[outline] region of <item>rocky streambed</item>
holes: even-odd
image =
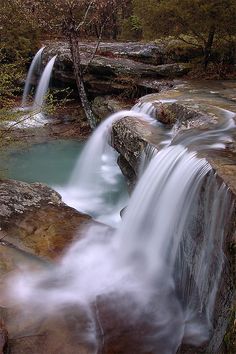
[[[20,264],[25,264],[33,269],[41,269],[55,265],[74,239],[82,237],[83,225],[87,225],[91,219],[64,204],[59,194],[41,183],[30,184],[9,180],[0,180],[0,218],[1,226],[0,255],[1,293],[1,312],[0,343],[4,351],[17,354],[70,353],[93,353],[95,349],[100,353],[115,354],[141,354],[154,352],[142,347],[142,338],[155,335],[155,330],[146,319],[148,317],[138,318],[136,322],[129,318],[127,309],[133,304],[129,298],[124,299],[115,294],[111,297],[98,297],[94,305],[96,342],[85,335],[92,324],[89,317],[82,307],[71,307],[48,317],[39,323],[30,318],[19,317],[18,309],[10,308],[4,294],[4,281],[9,275],[22,270]],[[176,140],[183,131],[195,129],[200,130],[219,121],[222,115],[235,111],[235,95],[234,87],[230,87],[230,83],[216,93],[217,99],[204,98],[206,90],[200,94],[196,86],[186,83],[166,93],[144,96],[139,103],[152,102],[155,107],[158,118],[168,129],[178,121]],[[213,333],[207,344],[200,348],[182,346],[178,353],[225,353],[233,353],[235,342],[234,307],[235,261],[236,210],[234,206],[232,219],[225,233],[224,248],[226,259],[217,296]],[[142,153],[153,147],[159,149],[162,138],[156,128],[135,118],[125,117],[112,125],[112,145],[120,154],[118,161],[122,171],[126,177],[131,191],[136,183]],[[219,182],[224,181],[228,187],[233,199],[236,200],[236,148],[235,141],[229,144],[224,152],[211,153],[204,150],[204,155],[218,176]],[[76,136],[76,128],[64,134]],[[117,311],[117,303],[124,303],[122,310]],[[216,92],[218,89],[207,88],[207,92]],[[173,319],[173,332],[176,325]],[[194,247],[190,253],[195,253]],[[161,354],[162,348],[157,348]]]

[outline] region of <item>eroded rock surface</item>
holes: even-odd
[[[158,53],[159,47],[154,45],[136,44],[117,44],[116,49],[114,44],[102,44],[96,55],[90,63],[95,43],[81,44],[81,59],[82,67],[86,68],[89,63],[84,79],[86,87],[89,93],[94,95],[121,94],[126,97],[139,97],[145,94],[161,90],[169,85],[165,81],[161,82],[160,80],[166,80],[171,79],[185,75],[190,71],[191,67],[190,63],[168,63],[162,64],[155,53]],[[54,69],[54,79],[65,85],[75,85],[74,77],[69,46],[64,42],[54,42],[52,43],[47,43],[47,46],[43,53],[43,57],[44,65],[52,56],[57,55],[57,58]]]

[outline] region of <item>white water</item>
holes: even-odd
[[[151,103],[153,102],[142,102],[140,101],[132,107],[132,110],[139,113],[144,113],[148,115],[153,118],[157,118],[157,110],[153,104]]]
[[[119,186],[122,182],[122,175],[117,163],[118,153],[111,147],[109,143],[111,127],[114,122],[124,117],[137,117],[150,123],[155,121],[147,115],[132,111],[122,111],[112,115],[102,123],[95,131],[89,139],[82,153],[79,158],[69,181],[65,187],[61,188],[55,186],[55,188],[62,196],[64,202],[80,211],[90,214],[97,220],[116,227],[120,220],[120,210],[126,206],[127,202],[127,192],[121,193]]]
[[[48,89],[52,71],[55,61],[57,56],[54,56],[48,63],[45,68],[40,79],[36,92],[36,93],[33,105],[33,110],[36,111],[41,111],[45,100],[47,91]]]
[[[44,69],[37,87],[35,98],[32,107],[24,107],[16,110],[19,111],[27,111],[27,113],[18,119],[14,121],[9,121],[6,125],[10,128],[16,128],[21,129],[32,128],[43,126],[48,122],[43,113],[43,108],[46,97],[53,68],[56,59],[55,55],[48,63]],[[27,78],[26,86],[28,86],[31,77],[36,65],[39,63],[39,59],[44,48],[41,48],[36,55],[34,59],[36,58],[35,62],[33,61],[30,68]],[[26,93],[28,90],[28,88],[25,88]]]
[[[24,89],[22,101],[21,106],[23,109],[26,105],[27,101],[28,94],[29,95],[32,78],[35,72],[36,71],[37,71],[41,63],[41,56],[43,51],[45,47],[42,47],[36,54],[34,57],[29,69],[26,80]]]
[[[222,246],[226,228],[231,216],[231,201],[226,185],[220,185],[206,160],[198,158],[195,152],[189,152],[186,143],[192,139],[189,134],[181,140],[165,147],[154,155],[137,185],[128,205],[122,222],[116,231],[110,229],[102,225],[91,225],[84,233],[85,238],[74,243],[58,265],[38,274],[28,271],[10,282],[15,285],[10,294],[16,294],[15,301],[24,305],[30,313],[39,318],[74,304],[86,309],[91,321],[93,330],[92,339],[96,345],[96,322],[93,307],[102,296],[108,305],[114,301],[114,294],[118,294],[119,301],[116,300],[116,311],[122,314],[124,321],[145,321],[152,326],[152,335],[141,337],[143,346],[150,352],[157,352],[157,348],[163,354],[174,354],[182,342],[200,345],[210,336],[216,295],[224,261]],[[108,143],[112,123],[123,116],[130,115],[138,116],[136,112],[121,112],[111,117],[100,126],[91,138],[69,184],[68,190],[72,187],[72,197],[79,202],[78,186],[83,182],[86,204],[90,195],[92,208],[106,208],[104,198],[105,188],[115,188],[118,171],[115,167],[114,155]],[[230,137],[231,123],[227,127],[220,125],[202,136],[205,143],[209,139],[208,149],[220,144],[222,148]],[[131,306],[124,312],[124,301],[128,296]],[[80,182],[77,178],[78,174],[82,175]],[[194,143],[198,140],[193,136]],[[189,272],[191,266],[192,272],[191,276]]]

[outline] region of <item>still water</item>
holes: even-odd
[[[64,185],[68,181],[85,142],[74,140],[56,140],[32,145],[28,147],[25,147],[20,150],[9,149],[1,156],[0,161],[1,170],[4,177],[7,178],[19,180],[30,183],[33,182],[40,182],[45,183],[51,186],[56,185]]]

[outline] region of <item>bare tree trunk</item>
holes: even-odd
[[[73,64],[76,83],[79,95],[81,102],[83,108],[87,119],[91,128],[94,129],[96,126],[96,119],[92,111],[89,100],[88,100],[84,85],[83,79],[83,75],[81,67],[81,62],[79,48],[77,36],[72,30],[69,34],[70,48]]]
[[[210,28],[207,41],[204,50],[204,65],[205,71],[207,67],[210,59],[212,47],[214,39],[215,33],[215,25],[212,25]]]

